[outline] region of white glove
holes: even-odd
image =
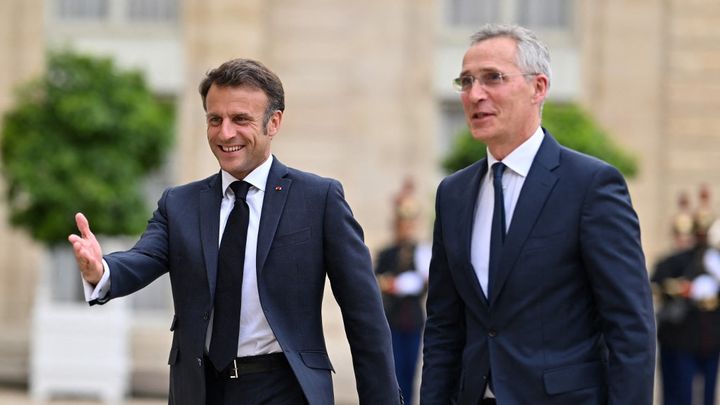
[[[703,262],[706,272],[715,277],[716,279],[720,280],[720,252],[714,248],[710,248],[705,251],[703,258]]]
[[[394,283],[394,290],[397,295],[417,295],[424,289],[425,283],[424,277],[414,270],[406,271],[396,276]]]
[[[690,292],[690,298],[696,301],[700,301],[713,298],[717,296],[720,285],[715,278],[706,274],[704,274],[699,276],[692,281]]]

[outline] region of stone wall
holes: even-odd
[[[716,199],[720,196],[720,120],[717,115],[720,99],[717,94],[720,87],[720,31],[715,24],[720,16],[720,5],[710,0],[636,0],[630,1],[607,0],[596,2],[582,2],[579,20],[583,54],[583,103],[618,142],[636,155],[640,163],[640,176],[630,181],[631,193],[641,221],[644,245],[650,271],[659,257],[671,250],[670,225],[672,216],[675,212],[678,192],[687,191],[694,200],[700,184],[707,183]]]
[[[391,197],[398,189],[405,174],[416,176],[420,196],[431,214],[432,196],[437,180],[432,92],[431,87],[433,40],[433,1],[368,1],[356,3],[310,0],[300,3],[284,0],[269,2],[204,2],[186,1],[185,28],[187,75],[180,116],[180,143],[177,164],[179,181],[201,178],[217,170],[217,164],[206,143],[204,117],[196,87],[204,72],[229,58],[244,57],[260,59],[280,76],[286,91],[286,110],[281,131],[273,142],[273,151],[280,160],[289,165],[341,180],[346,188],[346,195],[357,217],[365,229],[369,244],[375,248],[389,239]]]
[[[40,248],[29,240],[26,234],[11,228],[8,224],[7,208],[3,198],[0,202],[0,271],[0,351],[0,380],[24,382],[27,376],[27,343],[29,330],[31,309],[33,304],[34,286],[41,257]],[[40,0],[8,0],[0,2],[0,114],[4,113],[13,103],[13,90],[18,83],[40,74],[44,59],[44,39],[43,24],[44,2]],[[0,178],[0,188],[4,194],[4,185]]]

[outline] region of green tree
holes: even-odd
[[[635,157],[619,148],[597,124],[576,104],[562,104],[546,102],[543,110],[542,125],[552,133],[559,143],[573,149],[601,159],[615,166],[625,175],[631,177],[637,173],[637,165]],[[467,128],[458,136],[452,149],[443,162],[443,166],[448,172],[453,172],[469,165],[486,155],[486,145],[473,138]]]
[[[46,74],[23,85],[17,91],[15,107],[4,115],[0,141],[3,174],[7,183],[6,195],[11,224],[28,230],[34,239],[52,245],[66,241],[67,235],[75,230],[74,213],[82,211],[91,219],[94,232],[107,235],[129,235],[141,232],[147,217],[141,186],[146,175],[160,166],[172,139],[173,109],[171,103],[161,102],[152,95],[139,72],[119,70],[110,59],[85,56],[66,51],[49,53]]]

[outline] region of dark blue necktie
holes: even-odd
[[[249,209],[245,200],[250,184],[243,181],[235,181],[230,185],[235,195],[235,203],[233,209],[228,217],[219,248],[217,278],[215,295],[213,324],[210,347],[208,355],[216,370],[223,371],[236,357],[238,342],[241,300],[243,272],[249,213]]]
[[[503,191],[502,186],[502,176],[506,167],[502,162],[498,162],[492,165],[493,177],[494,203],[491,230],[488,273],[488,286],[487,297],[490,301],[490,292],[498,271],[502,248],[504,243],[506,231],[506,227]]]

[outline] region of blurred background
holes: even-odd
[[[18,86],[44,75],[53,50],[111,59],[118,69],[139,72],[153,98],[172,109],[171,142],[161,143],[160,158],[138,187],[146,206],[137,212],[148,219],[164,187],[206,177],[218,169],[205,141],[204,113],[196,87],[206,71],[231,58],[242,57],[259,59],[282,78],[287,96],[283,128],[273,144],[273,153],[286,164],[343,181],[348,200],[365,231],[367,244],[374,253],[392,239],[393,196],[408,176],[413,178],[421,215],[420,237],[429,240],[435,187],[447,172],[442,164],[465,129],[462,107],[450,81],[458,75],[469,36],[484,22],[511,22],[529,26],[551,47],[554,75],[548,100],[558,105],[573,105],[588,115],[612,143],[633,159],[635,167],[629,181],[633,201],[640,218],[648,268],[674,247],[670,227],[677,209],[677,196],[703,187],[711,197],[719,193],[720,178],[720,4],[713,0],[367,0],[361,1],[305,0],[5,0],[0,3],[0,113],[7,114],[19,104]],[[11,226],[8,197],[0,200],[0,372],[0,404],[22,403],[28,395],[40,400],[57,396],[73,403],[89,398],[161,402],[166,394],[172,310],[168,279],[164,277],[133,297],[92,311],[79,301],[81,284],[67,249],[35,235],[31,226]],[[326,302],[326,323],[338,403],[356,403],[352,367],[336,305],[330,295]],[[114,236],[110,244],[124,249],[136,236]],[[103,384],[115,391],[99,392],[91,380],[105,373]],[[8,148],[3,155],[5,166],[17,156]],[[110,371],[101,355],[107,355],[119,367]],[[48,154],[53,155],[52,128],[48,127]],[[40,164],[36,166],[36,175],[53,177]],[[3,178],[0,183],[5,195],[11,193]]]

